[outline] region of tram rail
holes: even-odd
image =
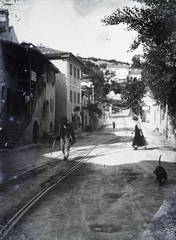
[[[77,161],[72,167],[67,170],[51,183],[50,184],[50,185],[46,187],[37,194],[29,201],[9,219],[7,223],[1,228],[0,233],[0,239],[3,240],[4,240],[10,231],[18,222],[27,211],[40,199],[57,184],[59,183],[69,175],[76,170],[86,162],[89,160],[88,155],[95,149],[105,141],[108,137],[108,135],[104,136],[104,134],[101,140],[100,140],[98,144],[95,145],[90,149],[88,151],[83,157],[78,160]],[[34,171],[39,168],[43,167],[49,163],[45,163],[38,166],[25,172],[18,175],[15,179],[13,178],[11,178],[1,183],[0,186],[1,187],[14,181],[25,175]],[[60,155],[56,157],[55,158],[55,159],[59,157]]]
[[[18,180],[22,177],[30,173],[31,173],[36,170],[40,168],[42,168],[46,166],[51,163],[51,161],[43,164],[41,164],[35,167],[25,171],[14,176],[5,180],[4,182],[3,180],[0,184],[0,188],[8,184]],[[60,153],[60,155],[52,159],[56,159],[62,155]]]

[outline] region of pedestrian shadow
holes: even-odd
[[[137,151],[142,150],[157,150],[166,149],[170,151],[174,151],[172,152],[176,151],[175,149],[170,148],[167,146],[162,145],[162,146],[148,147],[145,148],[145,146],[142,146],[137,149]]]
[[[111,132],[114,131],[112,132],[117,131],[117,132],[120,131],[133,131],[135,129],[131,127],[123,127],[119,128],[115,127],[117,128],[112,129]]]
[[[121,143],[132,142],[133,141],[133,137],[131,136],[115,136],[117,137],[112,138],[114,139],[108,140],[102,144],[108,144]]]
[[[142,150],[156,150],[160,148],[158,147],[146,147],[146,149],[143,145],[141,148],[140,146],[137,150],[137,151]]]

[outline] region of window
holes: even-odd
[[[51,81],[52,85],[54,85],[56,80],[56,77],[54,72],[52,70],[51,75]]]
[[[76,92],[74,92],[74,103],[76,103]]]
[[[77,93],[77,102],[79,105],[80,101],[80,93]]]
[[[70,62],[70,75],[72,75],[72,64]]]
[[[76,67],[74,67],[74,77],[76,77]]]
[[[2,84],[1,95],[1,99],[4,100],[4,92],[5,88]]]
[[[51,82],[50,81],[51,72],[48,70],[47,71],[47,83]]]
[[[72,102],[72,91],[70,89],[70,102]]]
[[[78,68],[77,71],[77,79],[80,79],[80,72]]]

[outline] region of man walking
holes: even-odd
[[[61,122],[59,126],[59,128],[56,135],[56,140],[60,140],[60,142],[61,150],[63,154],[63,160],[67,160],[67,159],[69,155],[70,149],[70,145],[71,145],[76,142],[75,139],[75,135],[72,127],[68,122],[67,118],[66,117],[62,117]]]

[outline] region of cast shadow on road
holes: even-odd
[[[129,136],[118,136],[114,137],[114,139],[111,139],[104,142],[104,144],[108,144],[108,145],[116,143],[121,143],[132,142],[133,141],[133,137]]]
[[[67,181],[68,185],[72,192],[77,191],[80,182],[85,182],[89,186],[85,192],[89,193],[89,188],[97,189],[94,191],[94,195],[87,196],[86,194],[82,195],[80,194],[85,202],[89,201],[95,205],[93,206],[100,206],[100,202],[106,210],[107,212],[121,221],[111,221],[110,217],[107,225],[107,218],[102,217],[105,221],[102,220],[100,225],[98,216],[103,215],[104,211],[100,212],[100,208],[94,208],[93,217],[94,221],[87,223],[87,227],[91,230],[92,234],[96,231],[98,225],[98,233],[106,232],[110,233],[111,231],[119,233],[121,231],[123,234],[121,240],[127,239],[126,236],[130,233],[130,229],[133,228],[133,232],[134,234],[133,239],[139,239],[139,234],[142,235],[144,231],[146,231],[149,226],[150,221],[156,226],[152,231],[151,236],[156,234],[157,230],[163,226],[163,214],[166,214],[166,211],[161,214],[156,214],[162,211],[162,207],[166,201],[174,200],[173,196],[174,194],[173,189],[176,183],[176,163],[162,161],[163,166],[167,171],[168,175],[168,179],[161,187],[159,184],[153,171],[158,163],[158,159],[154,160],[147,159],[145,158],[136,163],[117,164],[112,166],[108,165],[108,159],[106,158],[107,164],[98,164],[92,160],[97,156],[93,155],[88,157],[88,162],[72,173]],[[126,210],[127,206],[131,206],[127,212]],[[154,221],[154,216],[157,215],[156,221]],[[135,216],[142,216],[141,219]],[[101,178],[97,176],[101,173]],[[139,227],[140,225],[141,232],[139,232]],[[130,211],[135,208],[137,210]],[[134,222],[130,220],[134,218]],[[160,223],[160,227],[156,225]],[[111,211],[113,208],[113,214]]]
[[[109,130],[112,132],[126,131],[131,131],[135,130],[131,127],[122,127],[120,128],[121,127],[113,129]]]

